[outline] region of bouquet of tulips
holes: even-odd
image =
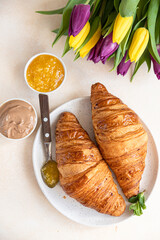
[[[132,64],[134,64],[134,69],[131,80],[132,80],[138,70],[143,63],[146,62],[149,72],[151,67],[151,62],[153,62],[154,71],[158,79],[160,79],[160,0],[69,0],[65,7],[57,10],[49,11],[37,11],[38,13],[50,15],[51,14],[62,14],[62,20],[60,28],[52,31],[57,34],[55,39],[53,45],[59,40],[62,35],[66,35],[67,36],[64,48],[63,57],[69,50],[73,49],[75,53],[75,60],[80,57],[83,58],[88,55],[87,59],[96,63],[100,61],[104,64],[112,58],[114,58],[114,65],[113,70],[117,69],[117,74],[125,75]]]

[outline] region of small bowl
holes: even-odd
[[[19,98],[14,98],[4,101],[1,105],[0,103],[0,108],[5,104],[8,102],[16,100],[25,102],[29,104],[33,109],[35,114],[35,122],[34,126],[32,130],[29,134],[22,138],[15,139],[13,138],[9,138],[4,135],[0,132],[0,135],[4,137],[5,139],[19,141],[19,140],[23,140],[29,137],[34,131],[37,125],[38,117],[37,118],[37,113],[33,105],[29,102],[23,99]]]
[[[64,84],[66,77],[67,72],[66,67],[64,63],[61,58],[60,58],[53,54],[44,52],[45,53],[40,53],[33,56],[29,59],[25,66],[24,71],[24,75],[25,81],[29,88],[33,90],[35,92],[39,94],[49,94],[56,91]],[[37,57],[41,55],[48,55],[52,56],[56,58],[62,63],[64,70],[64,78],[61,84],[55,89],[51,91],[47,92],[41,92],[36,90],[30,86],[27,80],[26,74],[27,72],[28,67],[33,60]]]

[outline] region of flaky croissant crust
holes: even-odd
[[[147,143],[148,139],[147,134],[137,114],[126,105],[118,98],[109,93],[106,89],[105,86],[99,83],[97,83],[92,86],[91,92],[92,114],[93,125],[97,143],[98,143],[101,153],[103,157],[109,165],[114,172],[121,187],[126,197],[129,198],[133,196],[138,194],[139,190],[140,181],[144,170],[145,164],[145,159],[147,151]]]
[[[107,165],[103,159],[98,149],[95,145],[90,139],[88,135],[85,131],[81,126],[73,114],[66,112],[61,115],[56,128],[56,157],[60,174],[60,183],[65,192],[71,197],[75,199],[85,206],[92,208],[102,213],[109,214],[115,216],[120,216],[124,212],[125,208],[125,202],[122,197],[118,193],[117,188],[113,180],[112,175]]]

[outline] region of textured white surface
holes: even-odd
[[[117,182],[114,175],[114,180],[117,184],[118,188],[118,191],[123,197],[126,201],[126,209],[123,215],[119,217],[114,217],[99,213],[92,209],[85,207],[79,203],[75,200],[66,195],[62,189],[59,184],[53,189],[48,188],[44,183],[42,179],[40,170],[43,165],[45,161],[45,153],[43,147],[41,132],[41,127],[37,133],[34,143],[33,150],[33,164],[37,180],[40,186],[42,191],[47,198],[53,206],[63,214],[76,222],[89,226],[103,226],[118,223],[129,218],[129,217],[134,215],[129,211],[129,204]],[[77,118],[80,123],[87,132],[92,140],[95,141],[94,137],[94,133],[92,125],[91,109],[90,98],[88,97],[75,99],[64,104],[53,111],[50,116],[50,120],[52,128],[52,134],[53,142],[52,155],[53,159],[56,159],[55,150],[55,135],[56,125],[59,118],[60,114],[67,111],[73,113]],[[140,192],[145,191],[145,195],[148,200],[155,183],[157,177],[158,169],[158,159],[157,150],[155,145],[154,140],[148,128],[144,125],[145,128],[148,134],[148,146],[146,159],[145,161],[146,165],[141,182],[140,187]]]
[[[159,200],[160,198],[159,177],[155,188],[147,204],[147,209],[142,217],[134,217],[117,225],[97,228],[92,228],[83,226],[72,221],[65,217],[54,208],[50,204],[41,191],[38,185],[34,174],[32,162],[32,147],[36,131],[29,139],[15,143],[0,137],[0,189],[1,193],[0,202],[0,240],[44,240],[49,239],[64,240],[95,240],[100,239],[119,240],[124,239],[137,240],[141,239],[148,240],[152,239],[156,240],[160,240],[160,207]],[[52,49],[51,45],[55,34],[50,32],[60,25],[61,16],[47,16],[35,14],[35,10],[45,10],[58,8],[63,6],[68,0],[0,0],[0,29],[1,33],[0,42],[0,103],[10,98],[18,97],[23,98],[31,102],[35,107],[39,116],[38,95],[28,88],[24,80],[23,72],[25,64],[31,56],[40,52],[52,52],[60,57],[62,53],[65,40],[63,37]],[[91,85],[98,81],[106,85],[109,91],[121,98],[121,99],[140,115],[151,131],[157,143],[158,149],[160,145],[160,83],[153,74],[153,70],[148,74],[147,69],[145,65],[140,69],[132,83],[129,82],[131,72],[129,72],[125,78],[116,75],[116,72],[109,72],[112,66],[112,62],[102,65],[101,63],[96,65],[83,59],[73,62],[74,55],[71,50],[63,59],[67,68],[67,78],[64,85],[56,92],[50,95],[50,107],[51,111],[62,104],[72,99],[89,95]]]

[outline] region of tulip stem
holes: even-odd
[[[99,16],[102,17],[104,10],[105,10],[106,0],[103,0],[101,7]]]

